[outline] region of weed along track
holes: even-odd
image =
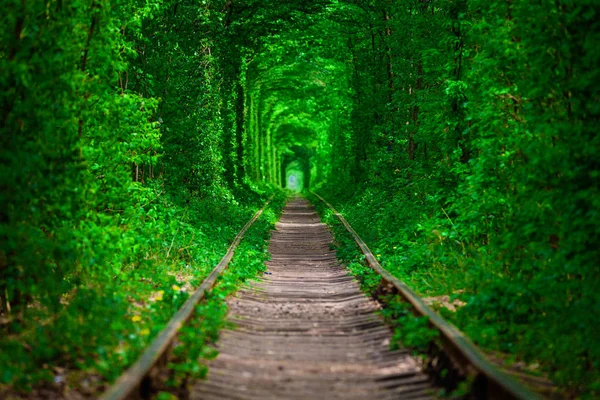
[[[217,399],[230,398],[263,399],[269,398],[326,399],[334,398],[357,399],[428,398],[432,388],[430,381],[406,350],[388,350],[392,332],[377,313],[378,304],[361,293],[359,285],[336,260],[335,252],[329,249],[332,238],[328,229],[304,199],[296,199],[289,202],[270,242],[271,259],[264,279],[242,290],[228,300],[230,308],[230,321],[237,325],[236,329],[223,332],[218,344],[219,357],[210,363],[208,379],[192,388],[192,399]]]
[[[454,387],[460,381],[469,383],[461,389],[472,399],[525,399],[536,398],[528,390],[495,368],[463,334],[432,311],[404,284],[391,276],[379,265],[366,245],[340,214],[333,210],[339,219],[353,236],[364,254],[367,262],[382,278],[380,292],[399,294],[413,308],[416,314],[428,317],[432,328],[440,332],[440,340],[430,346],[433,350],[426,362],[422,362],[406,349],[390,350],[393,333],[378,311],[382,306],[378,300],[366,296],[360,289],[359,284],[337,260],[335,251],[331,249],[333,239],[328,227],[321,220],[307,200],[298,197],[289,201],[271,237],[269,248],[271,259],[262,278],[247,285],[226,300],[229,310],[230,328],[223,330],[217,343],[218,357],[208,363],[208,378],[191,382],[181,394],[192,399],[419,399],[436,398],[442,389],[433,382],[443,382],[446,387]],[[104,395],[103,399],[151,398],[153,392],[151,378],[154,367],[167,357],[168,342],[173,342],[177,328],[158,336],[157,340],[129,371]],[[207,291],[225,266],[222,261],[211,275],[212,281],[205,285]],[[171,324],[182,324],[184,320],[176,316]]]

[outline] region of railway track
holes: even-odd
[[[391,330],[376,312],[381,304],[362,293],[358,284],[339,263],[330,245],[332,238],[328,229],[305,199],[297,198],[288,203],[270,241],[271,260],[267,264],[268,269],[262,279],[246,286],[228,299],[229,319],[237,328],[222,331],[218,344],[219,356],[209,363],[209,374],[206,380],[199,381],[190,386],[189,397],[195,399],[420,399],[435,398],[439,390],[418,360],[405,349],[390,351]],[[383,290],[399,292],[413,307],[416,314],[428,316],[433,327],[441,332],[440,360],[446,360],[442,365],[457,369],[460,375],[471,380],[473,398],[523,399],[536,398],[529,391],[493,367],[466,337],[424,305],[412,291],[381,268],[367,247],[340,214],[336,213],[366,255],[366,260],[382,277]],[[102,396],[105,400],[146,397],[151,393],[149,379],[152,369],[164,357],[177,329],[157,339],[162,345],[155,345]],[[214,283],[214,279],[205,286],[204,292]],[[179,322],[180,327],[188,315]]]

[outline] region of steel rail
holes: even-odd
[[[444,351],[461,367],[463,373],[474,378],[474,382],[479,385],[477,390],[476,397],[486,399],[517,399],[522,400],[540,398],[527,388],[494,366],[469,338],[450,323],[446,321],[423,302],[416,293],[404,283],[393,276],[380,265],[366,244],[346,220],[333,206],[317,193],[311,192],[330,208],[335,215],[351,235],[363,253],[370,267],[382,277],[384,285],[393,286],[397,291],[413,308],[419,315],[428,317],[430,324],[440,332]]]
[[[230,245],[227,252],[209,275],[187,300],[163,330],[157,336],[133,365],[122,374],[113,385],[101,395],[100,400],[122,400],[131,396],[142,397],[139,392],[143,381],[147,378],[158,361],[166,355],[179,330],[192,315],[196,306],[204,297],[206,292],[213,287],[221,273],[225,270],[232,258],[236,249],[248,228],[259,218],[272,199],[272,196],[264,205],[244,226]]]

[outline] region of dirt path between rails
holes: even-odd
[[[433,387],[415,359],[405,350],[389,351],[389,342],[393,333],[376,312],[379,306],[360,291],[358,284],[337,261],[335,252],[330,249],[332,235],[305,199],[297,198],[288,203],[271,239],[269,248],[272,258],[267,264],[268,270],[261,281],[253,283],[227,300],[230,308],[229,320],[237,325],[236,330],[224,330],[217,345],[220,355],[209,363],[208,379],[195,384],[191,389],[192,399],[384,399],[418,399],[433,398]]]

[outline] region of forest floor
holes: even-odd
[[[393,332],[378,312],[380,305],[362,293],[357,282],[337,260],[335,251],[331,250],[332,234],[305,199],[295,198],[288,203],[271,239],[269,250],[272,257],[262,280],[252,283],[228,299],[229,321],[235,324],[236,328],[222,331],[217,345],[220,355],[209,364],[208,379],[195,385],[191,391],[191,398],[216,399],[233,397],[253,399],[290,398],[307,399],[342,398],[347,399],[398,398],[399,394],[410,394],[411,398],[431,398],[437,392],[417,361],[407,349],[389,350]]]

